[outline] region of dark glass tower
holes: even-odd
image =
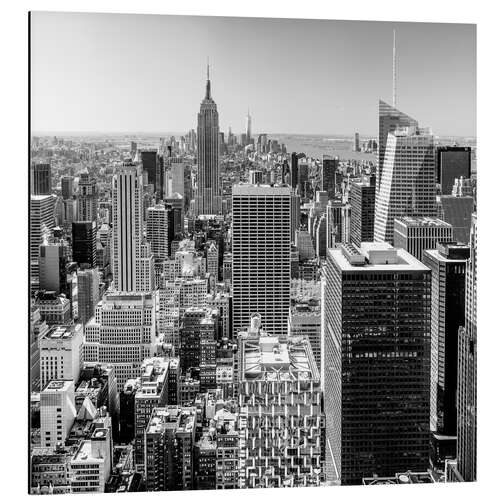
[[[465,481],[476,481],[477,431],[476,415],[477,411],[477,269],[477,238],[476,215],[472,219],[470,242],[470,258],[467,263],[466,275],[465,322],[465,328],[460,328],[458,336],[458,365],[457,398],[457,470]]]
[[[32,167],[32,194],[37,195],[47,195],[51,194],[51,168],[50,164],[34,164]]]
[[[73,222],[72,228],[73,261],[79,264],[80,266],[87,265],[92,268],[96,267],[97,263],[96,256],[97,225],[95,221],[84,221],[82,222]]]
[[[375,197],[376,177],[373,175],[368,178],[360,182],[355,182],[351,184],[350,194],[351,214],[351,241],[354,245],[359,246],[361,242],[373,241],[374,233]]]
[[[446,195],[451,195],[455,179],[460,177],[471,178],[471,147],[445,146],[436,148],[436,169],[437,177],[436,181],[441,187],[441,194]]]
[[[218,214],[220,209],[219,166],[219,118],[216,104],[211,95],[211,84],[209,76],[209,68],[207,65],[207,73],[206,92],[205,97],[201,104],[198,116],[197,141],[198,159],[198,172],[196,202],[196,214]]]
[[[456,404],[458,335],[459,328],[465,325],[465,279],[466,263],[470,253],[469,246],[452,243],[438,243],[435,250],[424,250],[422,262],[432,271],[431,344],[431,416],[430,423],[432,435],[431,443],[432,445],[431,458],[433,466],[443,470],[445,459],[455,458],[456,448],[457,419]]]
[[[327,445],[327,479],[338,480],[343,484],[361,484],[363,477],[390,476],[400,471],[426,471],[428,466],[429,444],[430,310],[430,270],[403,249],[395,249],[385,243],[362,243],[360,250],[350,244],[327,250],[326,280],[323,302],[325,321],[324,377]]]

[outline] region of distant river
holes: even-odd
[[[276,139],[280,144],[285,143],[288,153],[296,152],[298,153],[302,152],[311,157],[321,159],[324,154],[337,156],[341,159],[350,159],[375,161],[377,155],[369,153],[356,152],[352,151],[353,145],[353,139],[340,136],[299,135],[269,135],[268,139]],[[361,144],[370,138],[360,137]]]

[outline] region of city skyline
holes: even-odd
[[[476,136],[475,103],[476,94],[475,25],[460,24],[371,22],[317,20],[92,14],[34,12],[32,32],[32,129],[34,134],[86,135],[97,134],[158,134],[195,128],[200,89],[203,84],[206,60],[210,58],[213,94],[220,111],[220,130],[226,132],[229,126],[235,133],[244,132],[248,107],[256,133],[324,135],[351,135],[355,129],[363,136],[375,136],[377,128],[375,116],[379,98],[392,102],[393,33],[396,29],[397,108],[408,114],[418,115],[423,126],[430,126],[436,135],[472,137]],[[171,52],[180,38],[181,48]],[[419,64],[423,53],[426,66]],[[61,36],[46,36],[57,31]]]

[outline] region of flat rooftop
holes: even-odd
[[[407,216],[403,217],[399,217],[394,219],[394,223],[397,224],[397,222],[402,223],[407,226],[415,227],[431,227],[435,226],[444,227],[452,227],[450,224],[436,217],[414,216]]]
[[[247,196],[245,195],[254,196],[264,196],[268,195],[270,196],[279,195],[283,196],[287,195],[291,195],[293,189],[288,185],[276,185],[260,184],[258,185],[246,183],[241,183],[233,185],[232,194],[238,196]]]
[[[46,335],[41,339],[60,340],[68,340],[81,333],[83,328],[82,324],[78,323],[73,325],[62,325],[54,327],[48,331]]]
[[[283,339],[278,337],[261,334],[260,336],[246,339],[243,344],[243,364],[241,373],[244,380],[262,380],[277,381],[312,380],[319,381],[319,373],[312,352],[309,340],[300,336]]]
[[[73,381],[71,380],[51,380],[42,392],[64,392],[71,388],[73,385]]]
[[[395,248],[385,242],[363,242],[359,248],[349,245],[342,245],[338,248],[332,248],[327,250],[330,257],[334,260],[341,271],[358,272],[377,271],[375,272],[388,271],[395,271],[399,272],[412,271],[429,271],[429,268],[423,264],[409,253],[401,248]],[[352,256],[352,261],[356,264],[351,263],[346,255]]]

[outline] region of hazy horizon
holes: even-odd
[[[164,130],[188,130],[196,127],[197,112],[204,93],[207,55],[209,56],[213,98],[217,104],[220,118],[220,130],[226,134],[230,125],[234,134],[243,132],[247,107],[251,110],[253,134],[284,135],[353,135],[356,130],[363,136],[375,137],[377,133],[378,99],[392,102],[392,52],[393,28],[397,34],[397,107],[440,136],[476,137],[476,26],[467,24],[412,23],[155,15],[33,12],[31,26],[31,122],[33,135],[106,135],[168,134]]]

